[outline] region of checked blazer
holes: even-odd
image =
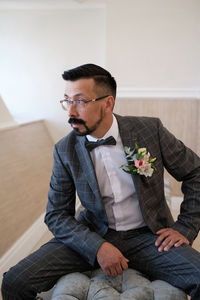
[[[141,148],[146,147],[152,157],[156,157],[155,165],[156,169],[151,178],[139,175],[132,176],[135,186],[144,220],[153,233],[162,228],[171,227],[180,232],[192,243],[198,233],[200,226],[200,158],[191,150],[178,140],[164,127],[159,119],[147,117],[123,117],[115,114],[118,122],[120,135],[124,146],[134,148],[136,141]],[[54,161],[49,193],[49,197],[45,219],[47,225],[54,235],[56,239],[62,242],[80,254],[93,266],[96,258],[96,253],[100,245],[105,241],[104,236],[108,228],[108,223],[97,181],[94,168],[88,151],[85,147],[86,136],[79,136],[73,131],[57,143],[54,150]],[[166,202],[164,192],[164,167],[177,180],[182,182],[182,191],[184,195],[184,200],[181,206],[181,212],[175,223]],[[76,220],[75,213],[76,192],[84,209]]]

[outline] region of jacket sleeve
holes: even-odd
[[[48,201],[46,213],[45,218],[45,222],[50,230],[57,239],[72,249],[77,252],[82,256],[92,265],[95,263],[96,255],[97,251],[100,246],[105,240],[99,235],[95,232],[91,231],[87,226],[81,223],[75,219],[75,212],[76,192],[74,182],[69,170],[63,164],[55,145],[54,154],[54,161],[52,175],[50,183],[50,187],[48,195]]]
[[[192,243],[199,231],[200,227],[200,159],[192,150],[187,147],[179,140],[174,137],[167,129],[163,127],[162,123],[159,120],[159,136],[161,152],[164,165],[168,172],[177,180],[182,182],[181,188],[184,196],[182,204],[181,203],[180,213],[177,220],[173,226],[173,228],[181,233]]]

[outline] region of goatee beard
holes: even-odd
[[[70,124],[74,124],[72,123],[77,124],[81,124],[85,127],[86,131],[82,133],[83,132],[80,132],[78,128],[74,128],[72,127],[76,134],[82,136],[84,136],[88,134],[87,131],[88,133],[89,129],[87,126],[85,121],[81,119],[71,118],[69,118],[68,123]]]
[[[80,132],[79,128],[74,128],[72,127],[76,134],[80,136],[83,136],[92,134],[98,127],[102,121],[103,119],[103,112],[101,109],[100,113],[100,117],[98,121],[90,128],[86,125],[86,123],[83,119],[69,118],[68,123],[71,124],[81,124],[85,127],[85,131],[84,132]]]

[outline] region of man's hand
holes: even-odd
[[[113,275],[111,276],[115,277],[122,274],[123,270],[128,269],[128,259],[124,257],[122,253],[114,246],[110,243],[108,242],[104,242],[100,247],[97,252],[97,260],[99,264],[102,269],[108,276]]]
[[[183,244],[189,244],[189,242],[187,238],[177,231],[171,228],[164,228],[160,230],[155,233],[159,236],[154,244],[159,247],[158,250],[160,252],[165,251],[169,251],[171,247],[178,247]]]

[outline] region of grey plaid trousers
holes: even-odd
[[[118,232],[111,230],[105,235],[105,239],[117,247],[129,260],[129,267],[134,268],[145,274],[151,279],[159,279],[164,280],[173,285],[184,290],[188,294],[192,297],[192,300],[200,300],[200,253],[193,249],[188,245],[184,245],[177,248],[173,248],[169,251],[160,253],[155,245],[156,236],[146,227],[140,229],[130,230],[126,232]],[[93,267],[74,251],[68,248],[63,244],[54,238],[38,250],[21,261],[14,267],[9,270],[4,276],[2,287],[2,292],[3,300],[27,300],[35,299],[37,293],[48,290],[53,287],[59,278],[67,273],[90,270],[99,267],[97,261]]]

